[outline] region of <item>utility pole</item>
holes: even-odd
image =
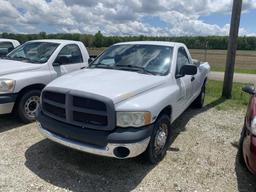
[[[223,88],[222,96],[227,99],[230,99],[231,97],[234,73],[235,59],[236,58],[237,42],[238,34],[239,30],[241,13],[242,5],[242,0],[233,0],[233,5],[231,22],[229,38],[228,47],[228,51],[227,55],[226,64],[225,74]]]
[[[205,46],[204,58],[205,63],[207,60],[207,55],[208,45],[208,41],[206,41],[205,44],[204,48]]]

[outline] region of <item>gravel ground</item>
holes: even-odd
[[[94,156],[69,149],[53,143],[43,138],[37,131],[34,124],[26,125],[21,125],[15,118],[9,117],[0,117],[0,191],[34,191],[110,191],[166,191],[205,192],[209,191],[216,192],[223,191],[227,192],[231,191],[256,191],[256,182],[255,178],[237,162],[237,145],[245,111],[244,109],[233,111],[218,111],[210,106],[200,110],[190,109],[183,114],[174,124],[174,135],[173,142],[164,160],[156,166],[144,164],[141,159],[119,160]]]

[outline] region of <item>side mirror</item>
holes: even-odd
[[[69,62],[69,58],[65,56],[59,56],[61,57],[57,57],[57,58],[53,64],[53,66],[59,66],[64,64],[68,64]]]
[[[249,94],[254,95],[256,94],[256,90],[254,86],[250,85],[246,85],[246,86],[242,88],[242,92],[243,90],[244,92]]]
[[[180,73],[182,76],[189,75],[193,75],[197,74],[197,67],[193,65],[186,65],[182,66],[182,67],[180,71]]]

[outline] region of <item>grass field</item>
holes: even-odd
[[[206,61],[210,63],[212,72],[213,71],[221,71],[221,72],[225,70],[226,56],[226,50],[207,50],[207,51],[199,49],[191,49],[190,51],[194,59],[197,59],[202,61]],[[256,74],[256,51],[237,51],[237,55],[236,62],[235,72],[240,73]],[[92,55],[97,55],[102,52],[105,48],[92,48],[94,49],[89,49],[89,53]]]
[[[228,100],[221,98],[223,82],[219,81],[217,81],[209,80],[207,84],[206,91],[206,98],[205,103],[206,105],[216,103],[218,103],[218,105],[216,105],[216,109],[222,110],[231,109],[237,109],[242,107],[246,107],[248,103],[250,97],[249,94],[242,92],[242,87],[245,85],[241,83],[234,83],[233,86],[232,95],[232,99]]]
[[[198,59],[200,60],[209,62],[211,66],[211,70],[214,71],[223,71],[225,70],[226,56],[227,51],[225,50],[206,50],[208,51],[202,50],[192,49],[190,51],[194,59]],[[238,50],[237,53],[235,69],[235,72],[240,73],[245,73],[256,74],[256,51],[242,51]]]

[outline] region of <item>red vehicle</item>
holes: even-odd
[[[243,129],[241,133],[240,143],[239,147],[240,153],[240,159],[241,163],[245,163],[248,169],[254,174],[256,174],[256,91],[255,87],[251,86],[244,86],[243,91],[250,94],[251,96],[247,112]]]

